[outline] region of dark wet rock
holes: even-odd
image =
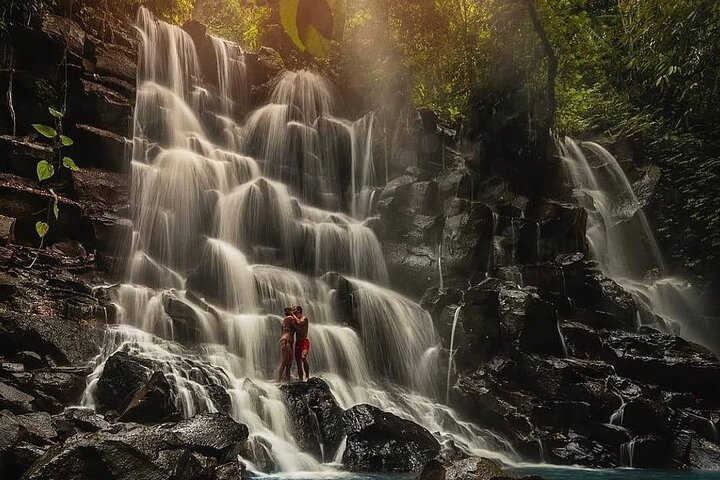
[[[670,441],[666,438],[656,435],[644,435],[635,438],[629,442],[621,445],[621,463],[627,466],[631,466],[635,468],[669,468],[672,464],[672,446]]]
[[[528,232],[528,242],[524,242],[520,253],[524,259],[537,261],[554,257],[559,254],[579,252],[588,252],[586,236],[587,222],[587,213],[583,208],[577,205],[548,200],[542,201],[533,200],[527,205],[525,215],[534,220]]]
[[[0,246],[5,245],[6,246],[15,242],[15,219],[13,218],[2,215],[0,215]]]
[[[80,168],[94,167],[112,172],[125,173],[129,171],[130,164],[129,160],[127,138],[90,125],[78,125],[73,133],[75,142],[72,148],[73,157]]]
[[[99,43],[94,45],[94,51],[91,57],[90,62],[86,62],[86,68],[91,72],[100,75],[104,75],[130,82],[134,84],[137,76],[137,51],[128,49],[122,46],[109,43]]]
[[[185,447],[209,457],[213,457],[223,462],[227,462],[236,458],[248,437],[248,430],[246,426],[238,423],[226,415],[220,414],[207,413],[197,415],[189,419],[181,421],[170,428],[171,432],[176,435]]]
[[[23,392],[12,386],[2,382],[0,382],[0,409],[6,409],[16,414],[28,413],[34,411],[33,403],[36,399],[34,397]]]
[[[322,460],[321,450],[325,452],[326,460],[332,459],[345,434],[345,427],[343,417],[343,410],[339,407],[328,386],[323,380],[313,377],[307,383],[295,382],[281,386],[287,408],[292,422],[294,435],[300,447]]]
[[[587,465],[599,468],[611,466],[616,464],[618,454],[616,449],[609,449],[605,446],[591,438],[586,437],[573,430],[569,430],[567,434],[548,442],[546,446],[547,454],[547,461],[557,464],[566,465]]]
[[[716,410],[701,410],[690,408],[685,408],[674,411],[671,421],[675,427],[681,430],[688,430],[693,432],[711,442],[720,442],[718,431],[720,420],[720,411]]]
[[[67,46],[68,54],[74,58],[76,63],[83,57],[86,35],[82,28],[76,23],[70,19],[55,15],[50,14],[43,19],[41,29],[44,33],[56,39],[62,44]]]
[[[41,370],[33,372],[32,377],[32,382],[33,388],[37,389],[55,398],[65,405],[69,405],[78,402],[86,384],[85,380],[88,373],[87,369],[81,368],[76,369],[56,367],[51,369]]]
[[[343,275],[333,272],[329,272],[321,277],[321,280],[328,284],[334,291],[335,310],[339,315],[339,320],[353,327],[357,327],[356,317],[353,304],[353,287],[350,281]]]
[[[88,433],[101,431],[110,428],[110,423],[104,417],[88,409],[78,408],[71,408],[53,416],[53,423],[61,439],[64,440],[78,433]]]
[[[672,441],[672,455],[675,466],[695,470],[716,470],[720,469],[720,447],[717,442],[711,442],[689,431],[679,431],[674,433]]]
[[[151,366],[146,362],[123,351],[119,351],[110,356],[106,362],[102,373],[96,385],[96,395],[99,409],[103,411],[110,410],[123,411],[135,392],[143,386],[151,376]]]
[[[134,394],[127,407],[117,420],[125,422],[150,423],[158,423],[179,418],[179,413],[174,403],[174,396],[172,388],[163,372],[157,370],[145,384],[138,390]]]
[[[216,384],[207,384],[205,388],[216,409],[221,413],[230,414],[232,409],[232,401],[230,396],[225,388]]]
[[[452,199],[446,207],[445,214],[446,214],[442,236],[443,254],[443,264],[445,269],[455,275],[467,275],[475,271],[485,272],[491,264],[493,252],[492,245],[494,225],[494,218],[492,210],[487,206],[478,202],[471,202],[461,199]]]
[[[54,156],[52,149],[47,145],[23,140],[18,137],[14,137],[7,135],[0,135],[0,155],[4,160],[0,169],[4,173],[9,173],[31,179],[37,179],[36,165],[40,160],[52,161]]]
[[[92,168],[83,168],[78,171],[72,172],[73,188],[75,191],[78,202],[87,208],[96,211],[101,209],[116,210],[123,208],[128,203],[130,187],[130,176],[126,174],[122,173],[111,172],[104,170]]]
[[[41,456],[45,453],[49,446],[54,444],[57,439],[58,435],[48,414],[44,412],[21,415],[16,416],[7,411],[2,411],[0,415],[0,477],[10,479],[20,478],[23,472]]]
[[[421,473],[426,466],[440,451],[440,445],[432,434],[419,425],[368,405],[357,405],[346,411],[344,415],[347,437],[347,443],[343,458],[343,464],[351,471],[391,473]]]
[[[648,332],[640,334],[632,334],[624,332],[609,332],[604,340],[608,362],[614,365],[620,375],[658,386],[665,389],[691,392],[699,396],[718,399],[720,395],[715,383],[720,376],[720,363],[713,354],[702,347],[688,342],[674,335]]]
[[[218,466],[214,471],[214,475],[213,480],[238,480],[244,477],[245,468],[244,464],[238,461],[234,461]]]
[[[10,453],[5,459],[5,473],[8,479],[18,478],[28,469],[40,459],[48,450],[49,446],[39,446],[29,442],[21,441],[15,445]]]
[[[127,479],[140,478],[150,480],[169,480],[170,474],[152,462],[160,457],[160,451],[168,447],[169,440],[179,443],[179,439],[165,435],[161,438],[154,432],[136,429],[114,434],[110,433],[77,435],[66,441],[64,445],[51,449],[26,472],[23,478],[30,480],[58,480],[62,479],[85,480],[100,478]]]
[[[503,472],[499,465],[494,461],[482,458],[475,458],[473,457],[453,462],[445,468],[445,480],[488,480],[495,479],[503,476]]]
[[[14,243],[37,246],[37,234],[35,230],[35,225],[38,219],[37,215],[39,211],[44,211],[53,198],[52,194],[47,190],[41,187],[34,181],[6,174],[0,174],[0,214],[15,219],[14,226]],[[58,205],[63,214],[58,220],[53,223],[53,228],[45,237],[46,241],[51,243],[66,238],[81,239],[83,235],[83,221],[81,209],[77,202],[69,199],[62,195],[58,195]]]
[[[49,318],[41,316],[4,313],[0,313],[0,333],[3,337],[4,341],[0,348],[1,353],[12,347],[13,353],[18,351],[31,350],[49,356],[60,364],[81,365],[93,358],[97,353],[102,341],[102,332],[98,327],[92,324],[83,322],[69,322],[56,318]]]
[[[20,351],[12,356],[13,361],[17,362],[23,365],[26,370],[32,370],[40,368],[47,366],[47,362],[37,353],[33,351]]]
[[[134,97],[124,92],[122,88],[111,88],[98,81],[92,81],[82,78],[78,81],[77,93],[69,97],[69,108],[77,119],[77,123],[86,124],[126,137],[131,134]]]
[[[211,479],[217,461],[186,449],[177,449],[173,450],[166,450],[160,451],[157,459],[154,463],[160,467],[163,471],[168,472],[171,479]]]

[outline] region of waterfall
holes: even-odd
[[[453,318],[451,333],[451,338],[448,357],[448,364],[446,382],[446,386],[445,399],[446,403],[449,403],[449,396],[450,390],[451,376],[455,352],[454,346],[456,329],[462,306],[458,306],[455,311]]]
[[[720,340],[705,316],[698,295],[689,282],[681,278],[667,275],[665,263],[653,231],[627,176],[616,159],[604,147],[592,142],[578,142],[568,138],[558,143],[559,152],[574,188],[574,195],[578,202],[588,212],[588,223],[586,235],[592,256],[597,260],[604,274],[616,281],[633,295],[640,309],[652,313],[649,325],[672,330],[687,340],[701,344],[716,352],[720,352]],[[657,316],[667,325],[655,324]]]
[[[386,287],[389,277],[378,239],[364,223],[372,208],[375,177],[372,149],[373,115],[355,121],[338,118],[338,101],[328,81],[310,71],[286,72],[278,82],[269,102],[238,123],[232,118],[242,112],[244,73],[240,48],[217,38],[212,40],[218,62],[218,102],[213,102],[211,89],[200,83],[199,60],[190,36],[181,29],[155,19],[142,7],[136,21],[141,38],[132,158],[131,218],[134,231],[124,283],[114,289],[119,323],[108,328],[101,353],[97,356],[81,403],[95,409],[97,384],[108,358],[120,349],[165,373],[173,389],[176,406],[183,416],[220,410],[219,397],[229,396],[231,416],[249,427],[248,466],[275,471],[318,471],[329,467],[297,447],[279,386],[271,380],[279,358],[280,315],[286,305],[301,305],[311,321],[309,335],[314,345],[310,357],[313,371],[327,382],[342,408],[367,402],[419,423],[443,438],[449,438],[467,453],[495,457],[516,454],[503,439],[460,418],[457,413],[439,402],[440,341],[427,310]],[[331,287],[319,278],[331,271],[345,274],[353,290],[354,322],[348,326],[339,320]],[[341,460],[341,450],[323,453],[330,459]],[[352,173],[352,185],[343,185],[341,179]]]

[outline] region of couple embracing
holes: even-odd
[[[309,319],[303,315],[302,307],[298,305],[294,307],[285,307],[284,312],[284,317],[281,324],[281,338],[279,343],[280,349],[280,364],[278,368],[277,377],[278,382],[286,382],[290,381],[292,363],[294,357],[297,365],[299,381],[307,382],[309,378],[309,365],[307,359],[310,348],[310,342],[308,338]]]

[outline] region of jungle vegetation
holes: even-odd
[[[509,83],[517,84],[543,109],[552,113],[555,134],[602,138],[609,142],[631,142],[636,162],[658,165],[663,171],[655,223],[676,265],[702,275],[720,269],[720,121],[720,3],[715,0],[141,0],[116,1],[129,9],[143,2],[163,19],[179,24],[194,18],[206,24],[210,31],[251,49],[267,44],[280,52],[289,66],[315,66],[332,76],[342,86],[363,96],[369,106],[381,107],[389,96],[403,95],[414,107],[434,111],[444,124],[458,129],[471,108],[473,95]],[[307,15],[326,15],[312,27],[327,37],[322,51],[301,48],[283,23],[283,8],[305,9]],[[18,15],[40,14],[53,0],[1,0]],[[334,24],[326,26],[328,11]]]

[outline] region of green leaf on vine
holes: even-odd
[[[63,160],[63,165],[67,168],[72,171],[79,171],[79,168],[70,157],[64,157]]]
[[[35,226],[36,230],[37,233],[40,238],[42,238],[48,233],[49,229],[49,225],[45,222],[37,222]]]
[[[58,119],[60,119],[64,117],[64,114],[61,112],[51,107],[49,108],[48,109],[50,114],[54,117]]]
[[[57,133],[55,129],[49,126],[44,125],[40,124],[32,124],[33,128],[42,135],[48,138],[52,139],[56,137]]]
[[[57,200],[55,200],[53,204],[53,213],[55,217],[56,221],[59,217],[59,206]]]
[[[68,146],[72,146],[74,143],[74,142],[71,138],[64,135],[60,135],[60,138],[62,145],[68,147]]]
[[[37,175],[40,181],[42,181],[50,178],[55,174],[53,165],[43,159],[42,161],[38,162],[36,169],[37,171]]]

